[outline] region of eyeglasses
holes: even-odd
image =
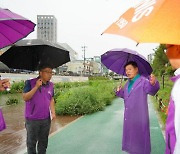
[[[41,71],[46,73],[49,74],[54,75],[55,73],[51,71]]]

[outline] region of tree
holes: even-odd
[[[163,76],[161,75],[166,74],[171,75],[173,71],[172,72],[172,68],[170,66],[169,62],[165,53],[166,47],[166,46],[162,44],[157,48],[155,50],[155,55],[152,66],[154,71],[153,72],[154,74],[158,76]]]

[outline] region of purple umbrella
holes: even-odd
[[[118,49],[113,49],[109,51],[108,51],[102,55],[101,56],[101,62],[109,69],[118,74],[126,76],[125,70],[124,67],[127,62],[132,61],[136,62],[138,66],[139,71],[139,75],[140,74],[146,77],[150,75],[152,72],[152,68],[145,58],[146,57],[144,57],[135,51],[125,48],[116,48]]]
[[[34,30],[35,24],[29,20],[19,15],[14,13],[7,9],[4,9],[0,8],[0,49],[10,45],[21,39],[25,37]]]

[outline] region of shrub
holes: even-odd
[[[18,104],[19,102],[19,100],[15,98],[9,98],[6,103],[6,105]]]
[[[89,114],[98,111],[104,110],[105,106],[111,104],[113,98],[115,97],[113,89],[114,89],[115,83],[116,82],[108,81],[89,81],[89,86],[80,86],[82,87],[67,89],[69,90],[58,92],[57,90],[56,97],[56,110],[57,114],[61,114],[78,115]]]
[[[90,80],[109,80],[109,78],[104,76],[91,76],[87,78]]]
[[[114,82],[110,81],[106,82],[108,81],[104,82],[105,81],[101,82],[99,82],[95,81],[97,82],[92,82],[91,85],[92,87],[96,88],[96,96],[98,100],[99,101],[104,102],[105,105],[109,105],[112,103],[112,99],[115,97],[115,94],[113,90],[115,86]]]
[[[80,87],[78,88],[73,88],[71,89],[67,92],[59,96],[58,96],[57,100],[56,109],[56,113],[59,114],[77,115],[81,115],[88,114],[104,109],[105,105],[103,102],[98,101],[95,89],[91,87]]]
[[[57,89],[62,89],[60,90],[68,89],[74,87],[78,87],[88,85],[88,82],[62,82],[54,84],[54,88]]]
[[[23,81],[19,81],[21,82],[14,82],[11,86],[11,88],[10,92],[13,93],[22,93],[23,91],[24,85],[25,87],[25,82]]]

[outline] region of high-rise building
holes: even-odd
[[[57,42],[57,21],[54,15],[37,15],[37,38],[40,39],[41,39],[52,42]]]

